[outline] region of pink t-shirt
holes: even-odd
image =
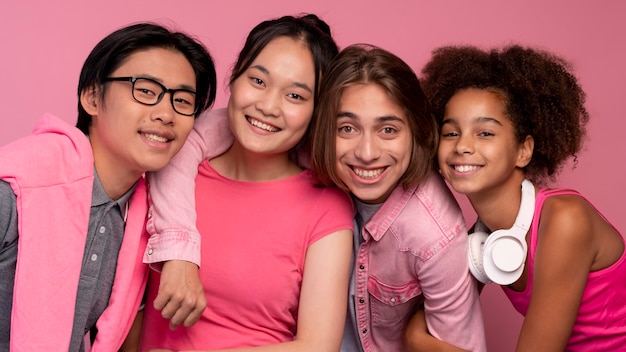
[[[335,188],[320,188],[313,185],[311,174],[308,170],[283,180],[268,182],[242,182],[222,177],[205,161],[200,166],[196,181],[197,225],[202,237],[201,245],[203,266],[199,270],[209,305],[200,320],[190,328],[181,327],[171,332],[166,321],[150,304],[146,305],[142,345],[144,349],[158,347],[173,349],[217,349],[268,345],[292,340],[296,333],[297,312],[305,258],[307,248],[317,240],[335,231],[353,228],[353,208],[348,196]],[[153,302],[158,289],[159,273],[152,270],[147,302]]]
[[[568,351],[623,351],[626,347],[626,250],[617,262],[606,268],[589,274],[577,317],[566,349]],[[538,228],[540,220],[537,215],[533,220],[529,234],[530,238],[528,260],[528,280],[524,292],[517,292],[503,286],[503,290],[513,305],[522,315],[526,315],[530,301],[533,281],[534,262],[537,243]],[[564,189],[541,189],[536,198],[535,209],[535,214],[541,214],[541,210],[545,200],[548,196],[568,194],[582,196],[576,191]]]

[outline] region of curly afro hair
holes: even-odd
[[[586,124],[590,117],[584,105],[586,96],[572,72],[569,63],[554,54],[541,50],[513,45],[502,48],[485,51],[473,46],[445,46],[434,50],[431,59],[422,70],[422,87],[431,103],[433,111],[440,126],[444,115],[446,104],[455,93],[466,88],[490,89],[502,93],[508,115],[515,127],[517,140],[521,142],[528,135],[533,136],[535,144],[532,160],[524,169],[527,178],[537,183],[545,181],[553,181],[567,160],[571,157],[576,161],[576,157],[582,146],[586,133]]]

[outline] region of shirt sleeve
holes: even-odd
[[[16,197],[10,184],[4,181],[0,180],[0,240],[1,248],[3,248],[16,240],[18,236],[17,223]]]
[[[170,161],[166,167],[156,172],[148,173],[149,193],[151,200],[146,228],[150,235],[143,259],[145,263],[154,264],[169,260],[185,260],[200,265],[200,235],[196,226],[195,181],[198,171],[198,166],[204,159],[211,158],[222,154],[232,145],[233,136],[229,129],[228,120],[225,109],[221,109],[205,113],[198,117],[184,145],[177,155]]]
[[[438,253],[429,259],[420,270],[419,276],[425,300],[426,323],[431,334],[441,340],[461,348],[472,351],[486,351],[486,344],[483,320],[476,280],[471,276],[468,265],[467,253],[468,247],[468,238],[465,226],[461,226],[461,231]]]

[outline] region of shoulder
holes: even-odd
[[[4,167],[0,171],[0,177],[19,177],[24,181],[28,181],[31,186],[39,186],[61,182],[65,182],[85,178],[93,175],[93,153],[88,138],[81,131],[51,115],[46,115],[39,122],[31,135],[18,140],[10,144],[0,148],[0,161]]]
[[[316,198],[318,203],[322,208],[328,206],[340,207],[347,210],[351,213],[351,217],[354,212],[354,206],[352,201],[347,193],[333,186],[313,186],[313,193],[316,194]]]
[[[432,172],[423,182],[419,184],[415,192],[415,198],[417,201],[410,203],[406,209],[412,212],[424,213],[421,222],[426,221],[423,219],[431,219],[434,226],[442,233],[451,238],[465,231],[465,221],[460,207],[454,196],[438,172]]]
[[[439,173],[434,171],[419,184],[415,193],[420,200],[433,207],[438,208],[446,208],[451,207],[454,209],[460,209],[454,196]]]
[[[591,224],[590,219],[595,211],[587,201],[579,195],[571,194],[565,195],[557,195],[546,198],[542,207],[539,220],[540,230],[545,229],[560,230],[548,232],[554,237],[559,236],[573,236],[571,235],[583,236],[590,234]]]
[[[569,253],[571,255],[578,253],[577,255],[590,252],[594,238],[592,220],[594,209],[585,199],[578,195],[569,194],[567,195],[556,195],[547,198],[544,203],[539,215],[538,239],[537,240],[538,245],[544,249],[544,253],[548,252],[553,255],[557,252]]]

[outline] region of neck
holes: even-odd
[[[248,182],[265,182],[274,181],[290,177],[300,173],[302,169],[292,162],[289,158],[288,153],[270,154],[264,154],[254,153],[246,150],[235,140],[233,146],[225,153],[215,158],[210,161],[211,166],[222,175],[231,179]]]
[[[479,219],[492,231],[511,228],[514,224],[520,207],[521,197],[521,184],[524,178],[522,173],[520,177],[512,177],[502,183],[468,196],[469,201],[476,212]]]
[[[94,157],[95,169],[106,193],[113,200],[117,200],[129,190],[139,179],[143,175],[143,171],[135,170],[130,170],[119,165],[119,163],[107,158],[108,154],[101,154],[94,148]]]

